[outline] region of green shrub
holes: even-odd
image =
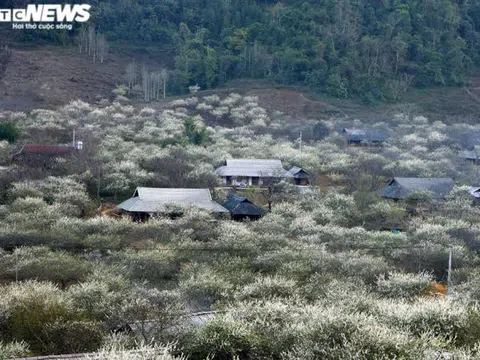
[[[239,300],[248,299],[263,299],[275,297],[283,297],[287,298],[296,294],[298,285],[295,281],[278,276],[274,277],[259,277],[254,282],[243,287],[238,295]]]
[[[12,121],[6,121],[8,122],[4,122],[0,123],[0,141],[2,140],[6,140],[10,143],[14,143],[16,139],[20,136],[21,132],[16,123]]]

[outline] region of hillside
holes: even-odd
[[[133,106],[116,101],[91,104],[77,100],[54,111],[37,109],[28,113],[0,112],[1,118],[16,121],[23,132],[17,142],[63,144],[71,139],[72,129],[85,144],[74,158],[22,157],[0,173],[0,292],[0,358],[101,351],[100,359],[111,359],[110,351],[134,348],[139,338],[155,345],[177,343],[175,351],[195,360],[210,358],[250,360],[254,359],[311,360],[329,358],[348,359],[354,352],[356,359],[439,359],[445,352],[464,360],[478,359],[480,279],[479,265],[480,211],[466,186],[478,185],[478,167],[459,160],[459,146],[471,135],[480,134],[480,124],[446,123],[404,113],[392,116],[384,112],[385,122],[374,124],[390,133],[390,140],[380,147],[348,145],[336,125],[364,127],[362,123],[340,115],[315,123],[301,147],[285,130],[287,121],[297,120],[296,112],[313,116],[336,110],[328,103],[291,90],[267,88],[243,82],[221,92],[208,91],[187,97]],[[99,205],[103,197],[120,202],[131,197],[137,187],[189,189],[211,187],[213,200],[223,204],[220,179],[215,170],[228,159],[280,159],[285,170],[299,165],[309,173],[312,187],[302,194],[286,179],[267,188],[246,187],[241,193],[259,206],[271,203],[272,211],[256,221],[240,222],[196,208],[185,208],[181,217],[175,207],[172,218],[161,212],[141,223],[131,220],[135,214],[127,210],[123,216],[103,217],[108,204]],[[408,197],[395,201],[377,196],[390,177],[427,178],[422,184],[447,183],[450,193],[440,204],[435,193],[408,190]],[[210,314],[209,320],[195,327],[185,326],[185,319],[201,312]],[[0,164],[8,164],[9,154],[17,145],[1,142]],[[345,102],[343,110],[354,116],[355,103]],[[453,273],[447,270],[449,253],[453,252]],[[150,200],[160,210],[159,197]],[[118,336],[127,326],[133,329]]]
[[[169,61],[169,53],[154,47],[145,49],[130,47],[121,47],[111,50],[107,62],[94,64],[86,54],[80,54],[75,47],[46,46],[41,47],[27,47],[17,44],[10,47],[11,56],[4,73],[0,80],[0,109],[22,111],[38,108],[52,109],[78,99],[89,102],[94,102],[101,98],[112,99],[112,90],[119,84],[125,83],[125,71],[127,64],[134,60],[138,63],[145,63],[152,69],[158,68],[159,58],[163,64]],[[339,99],[313,92],[308,87],[288,86],[265,80],[232,80],[223,87],[212,90],[204,90],[199,93],[203,95],[213,94],[226,95],[231,91],[245,95],[258,96],[260,104],[270,111],[280,111],[296,121],[333,115],[337,116],[358,118],[367,122],[384,120],[390,115],[396,112],[412,111],[440,119],[462,118],[466,121],[476,121],[480,112],[480,75],[470,77],[468,87],[445,87],[420,90],[412,89],[401,100],[393,104],[386,103],[374,107],[365,105],[354,99]]]
[[[159,50],[140,49],[128,47],[110,50],[107,60],[103,63],[93,63],[92,59],[85,53],[80,53],[76,47],[46,46],[26,47],[21,44],[15,43],[9,47],[11,54],[3,74],[0,74],[0,108],[7,110],[27,110],[35,108],[54,108],[66,104],[72,100],[80,99],[89,102],[94,102],[100,98],[111,98],[113,90],[117,84],[123,83],[125,71],[127,64],[134,61],[153,67],[160,63]]]

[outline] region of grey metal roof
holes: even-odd
[[[459,154],[460,157],[467,160],[477,160],[479,159],[480,151],[480,146],[476,145],[474,146],[472,146],[466,150],[460,151]]]
[[[432,192],[433,198],[442,198],[448,195],[455,185],[454,180],[450,178],[408,178],[394,177],[385,188],[379,191],[380,195],[387,198],[398,199],[404,199],[411,193],[421,190],[428,190]]]
[[[309,176],[309,175],[306,171],[299,167],[295,166],[292,167],[292,168],[288,170],[295,178],[308,178]]]
[[[258,216],[262,216],[266,214],[265,210],[251,202],[247,198],[236,195],[231,195],[224,203],[224,207],[228,209],[232,215]]]
[[[470,194],[476,198],[480,198],[480,187],[469,187],[467,190],[469,194]]]
[[[167,205],[188,206],[194,206],[214,212],[229,212],[224,207],[213,201],[209,189],[196,189],[174,188],[154,188],[138,187],[135,192],[133,197],[121,203],[119,207],[125,211],[134,212],[159,213],[168,212]]]
[[[272,159],[228,159],[225,166],[220,167],[216,169],[216,174],[223,176],[234,176],[257,177],[267,177],[290,178],[294,177],[291,173],[284,169],[280,160]]]
[[[349,141],[363,141],[382,142],[387,140],[388,136],[385,130],[368,128],[356,129],[351,129],[345,128],[341,131],[347,135]]]

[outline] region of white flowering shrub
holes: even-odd
[[[23,341],[18,342],[16,341],[10,342],[6,342],[0,341],[0,358],[5,359],[23,357],[29,356],[29,345]]]
[[[189,346],[192,352],[205,356],[212,353],[220,357],[234,357],[242,354],[256,359],[267,355],[287,359],[314,359],[331,357],[348,358],[354,354],[368,356],[375,358],[406,358],[420,354],[421,349],[415,339],[407,333],[397,331],[387,325],[378,324],[375,318],[360,314],[344,313],[334,306],[296,304],[293,300],[289,302],[269,301],[262,300],[243,303],[231,308],[224,314],[220,314],[201,329],[197,337]]]
[[[233,285],[223,276],[209,267],[192,265],[192,266],[186,269],[182,275],[179,285],[179,289],[186,299],[187,303],[195,308],[206,309],[217,302],[233,298]]]
[[[383,296],[395,299],[404,298],[412,298],[420,296],[427,288],[433,280],[432,274],[422,273],[415,274],[394,272],[383,275],[379,277],[376,286],[376,292]]]
[[[214,94],[215,95],[211,95],[203,97],[203,100],[208,104],[216,105],[217,104],[220,102],[220,97],[218,95]]]
[[[81,315],[65,294],[52,284],[32,281],[8,284],[0,288],[3,294],[0,300],[0,316],[1,328],[14,340],[28,343],[31,351],[39,353],[74,353],[82,351],[92,351],[100,346],[104,334],[97,323],[83,320]]]
[[[0,300],[0,352],[20,353],[28,347],[31,355],[98,348],[105,358],[172,358],[160,352],[164,338],[180,344],[175,353],[183,352],[191,358],[319,359],[324,358],[421,359],[451,351],[459,359],[478,356],[478,288],[477,273],[480,227],[477,223],[480,211],[466,189],[477,184],[478,170],[462,162],[458,155],[480,130],[480,125],[453,124],[404,113],[377,124],[335,117],[298,118],[264,106],[258,97],[235,94],[198,97],[194,95],[149,107],[106,99],[94,105],[78,101],[56,110],[34,110],[29,113],[1,112],[0,120],[15,120],[22,130],[21,143],[70,144],[73,128],[85,147],[72,161],[64,159],[50,169],[34,169],[17,162],[0,174],[2,204],[0,211],[0,278],[3,282]],[[247,189],[243,192],[257,204],[272,210],[255,222],[238,223],[193,207],[182,207],[182,217],[153,216],[147,223],[137,224],[117,210],[98,213],[97,193],[107,208],[130,197],[137,186],[192,188],[210,188],[216,200],[223,201],[215,169],[231,158],[281,158],[284,167],[300,166],[310,173],[311,193],[299,193],[293,184],[278,186],[274,197],[260,189]],[[382,199],[374,192],[383,187],[391,177],[453,177],[459,185],[442,205],[424,196],[423,200],[430,210],[412,216],[406,210],[406,203]],[[380,147],[348,146],[339,130],[345,127],[372,127],[388,130],[391,139]],[[116,329],[139,319],[155,321],[157,332],[151,348],[135,345],[136,334],[105,338],[108,329]],[[212,321],[202,328],[163,332],[180,313],[212,309],[219,310]],[[450,247],[453,251],[453,284],[448,299],[435,298],[424,288],[433,282],[445,281]],[[186,141],[186,122],[205,131],[206,142]],[[15,147],[0,142],[0,159],[6,166]],[[322,121],[321,141],[306,134]],[[94,340],[90,346],[82,345],[92,332]],[[301,152],[297,132],[304,131]],[[47,280],[57,284],[34,283],[32,279]],[[37,312],[44,325],[35,322]],[[19,284],[8,284],[18,277]]]
[[[273,277],[264,277],[256,279],[256,281],[245,286],[240,291],[236,298],[243,300],[246,299],[267,299],[277,297],[283,297],[288,298],[294,295],[297,291],[298,286],[296,282],[280,276]]]
[[[237,104],[241,101],[242,98],[241,95],[235,93],[231,93],[224,99],[220,101],[220,105],[223,106],[231,107]]]
[[[140,344],[140,346],[133,348],[126,347],[121,343],[114,343],[111,345],[106,345],[98,352],[91,355],[87,355],[85,359],[92,360],[165,360],[186,360],[187,357],[180,355],[172,355],[178,352],[172,345],[150,345]]]

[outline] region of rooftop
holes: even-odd
[[[307,172],[303,169],[299,167],[295,166],[288,170],[289,174],[290,173],[296,178],[308,178],[309,176]]]
[[[480,187],[469,187],[467,190],[469,194],[470,194],[476,198],[480,198]]]
[[[469,160],[478,160],[479,158],[480,150],[480,146],[476,145],[472,146],[471,146],[466,150],[460,151],[459,154],[460,157]]]
[[[256,216],[263,216],[266,212],[265,210],[258,206],[254,204],[246,198],[237,195],[233,195],[226,199],[224,206],[227,209],[234,215],[243,215],[247,216],[251,215]]]
[[[223,176],[234,176],[257,177],[266,177],[289,178],[294,177],[291,173],[284,169],[280,160],[274,159],[230,159],[225,161],[227,164],[215,170],[217,174]]]
[[[133,197],[121,203],[119,207],[125,211],[134,212],[161,213],[169,212],[167,208],[169,204],[180,206],[195,206],[213,212],[227,212],[229,211],[213,201],[209,189],[196,189],[174,188],[156,188],[138,187],[135,191]]]
[[[386,141],[388,137],[387,132],[381,129],[367,128],[360,128],[362,129],[355,128],[351,129],[345,128],[341,131],[347,135],[350,141],[368,141],[379,142]]]
[[[442,198],[448,195],[455,185],[454,180],[450,178],[410,178],[394,177],[385,188],[380,191],[380,195],[387,198],[404,199],[411,193],[416,191],[425,190],[431,191],[434,198]]]

